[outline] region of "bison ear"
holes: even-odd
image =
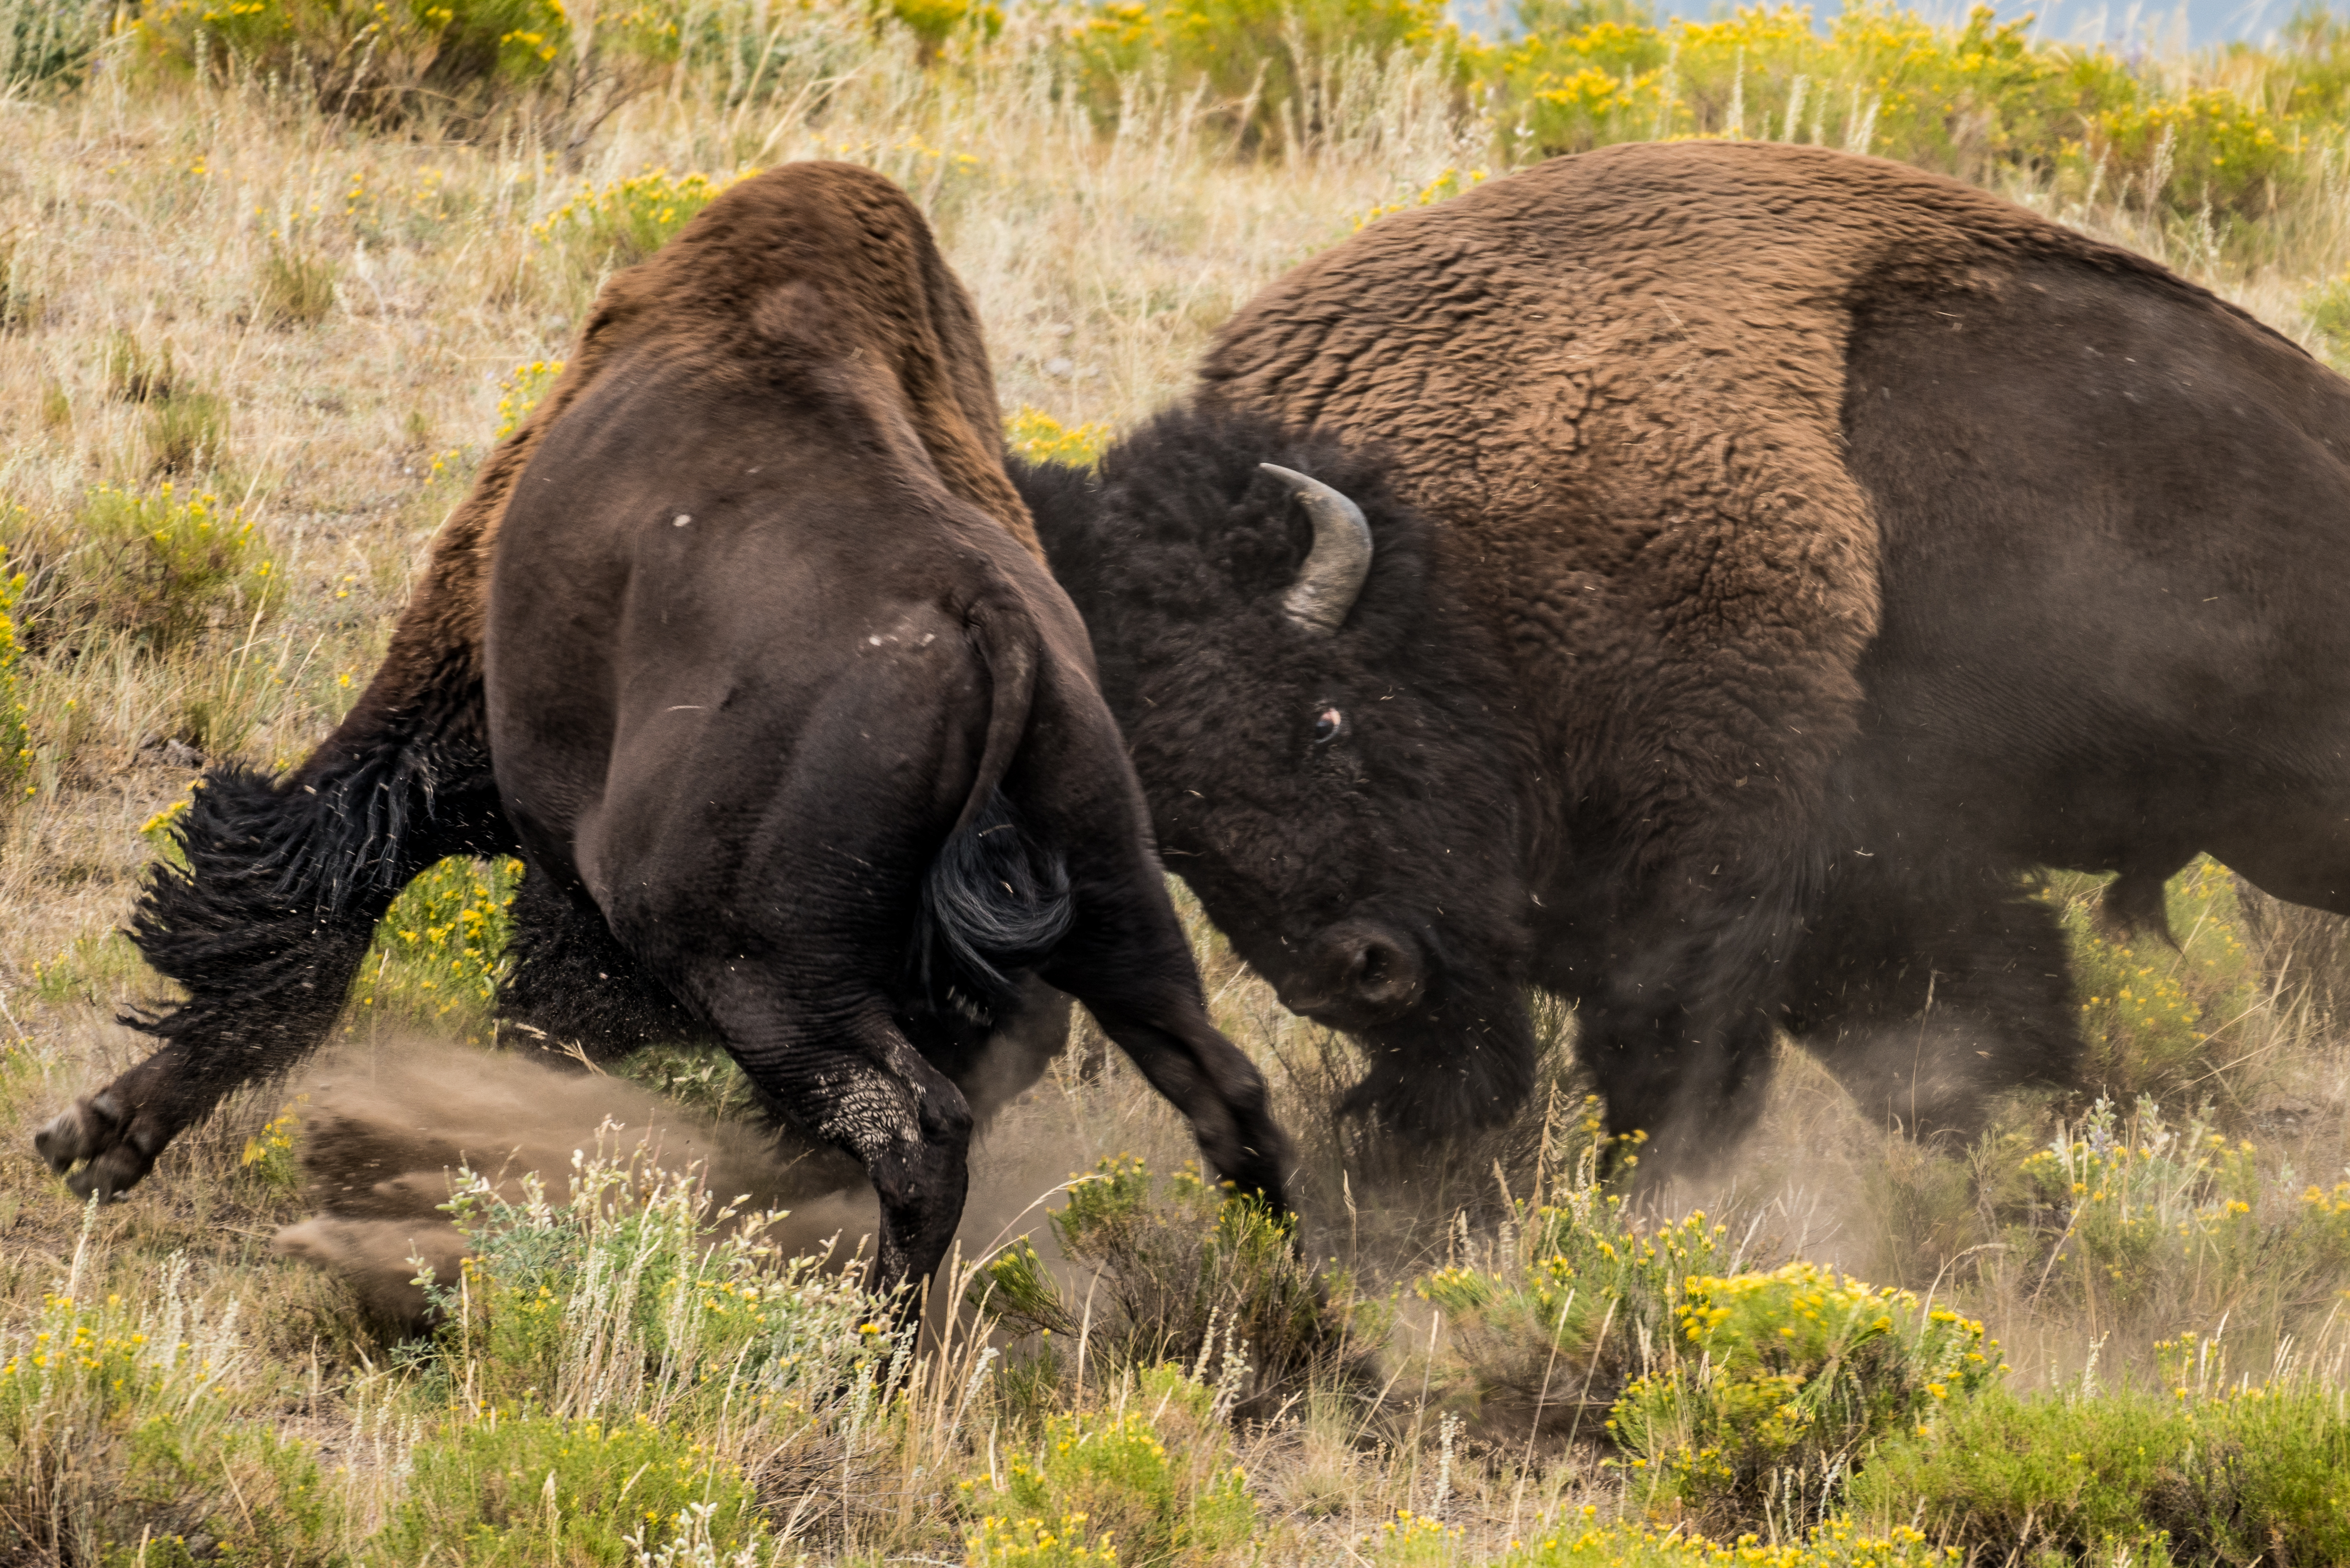
[[[1285,484],[1302,504],[1313,525],[1314,544],[1295,581],[1284,597],[1284,611],[1302,628],[1317,637],[1335,634],[1347,617],[1367,578],[1375,548],[1372,535],[1360,506],[1333,486],[1271,462],[1259,467]]]

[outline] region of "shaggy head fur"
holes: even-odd
[[[1523,1005],[1527,906],[1520,873],[1532,822],[1518,797],[1504,668],[1460,596],[1435,529],[1387,490],[1379,461],[1248,413],[1166,413],[1111,450],[1097,483],[1060,471],[1014,468],[1037,513],[1055,575],[1092,627],[1103,682],[1151,804],[1161,853],[1247,960],[1296,1010],[1360,1035],[1376,1064],[1354,1106],[1412,1136],[1494,1122],[1513,1109],[1531,1080],[1532,1045]],[[1258,468],[1262,461],[1295,469],[1342,490],[1364,509],[1376,545],[1370,575],[1342,628],[1327,638],[1299,628],[1281,605],[1312,545],[1312,527],[1287,489]],[[1350,978],[1348,968],[1360,961],[1381,972]]]

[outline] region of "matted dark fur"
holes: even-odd
[[[1524,986],[1569,997],[1615,1132],[1645,1127],[1683,1160],[1724,1153],[1757,1110],[1774,1027],[1785,1025],[1833,1064],[1866,1109],[1916,1128],[1968,1127],[1991,1088],[2074,1076],[2079,1054],[2059,929],[2022,881],[2035,864],[2117,872],[2111,917],[2158,919],[2161,879],[2206,849],[2281,897],[2350,913],[2349,385],[2245,315],[2147,262],[1962,185],[1888,162],[1783,145],[1621,146],[1547,164],[1378,223],[1273,284],[1218,334],[1195,401],[1113,447],[1098,479],[1017,472],[1055,569],[1082,610],[1170,859],[1241,951],[1296,1009],[1357,1035],[1372,1059],[1357,1106],[1420,1137],[1507,1117],[1531,1079]],[[1367,583],[1335,636],[1283,614],[1313,535],[1265,460],[1322,478],[1360,502],[1377,546]]]
[[[1214,1031],[1148,841],[1147,810],[1097,689],[1082,625],[1041,564],[1024,509],[1001,467],[998,415],[970,305],[904,194],[869,170],[816,162],[775,169],[723,192],[657,256],[606,286],[564,377],[456,511],[367,696],[320,751],[282,783],[233,769],[208,774],[179,831],[188,869],[156,868],[133,926],[140,948],[191,999],[147,1023],[166,1047],[44,1128],[39,1148],[83,1192],[116,1193],[141,1178],[166,1140],[239,1084],[290,1067],[332,1025],[375,920],[411,877],[448,853],[521,852],[528,865],[505,1012],[548,1040],[602,1055],[688,1031],[723,1042],[780,1120],[853,1160],[881,1197],[880,1279],[928,1274],[961,1214],[974,1101],[1003,1098],[1002,1035],[1030,1082],[1055,1043],[1035,980],[1076,997],[1188,1118],[1216,1171],[1280,1204],[1285,1148],[1254,1067]]]

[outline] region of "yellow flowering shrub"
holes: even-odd
[[[579,192],[532,229],[541,243],[561,251],[587,270],[626,267],[651,256],[724,188],[757,171],[748,170],[715,180],[696,171],[675,176],[663,168],[610,182],[600,189],[583,185]]]
[[[421,874],[399,895],[380,922],[354,988],[353,1005],[359,1018],[429,1021],[473,1043],[486,1043],[497,985],[504,975],[504,948],[512,928],[508,911],[522,876],[522,861],[507,858],[491,862],[452,857]]]
[[[764,1562],[767,1533],[755,1490],[739,1467],[715,1460],[690,1429],[645,1417],[608,1420],[493,1413],[417,1446],[400,1504],[381,1532],[368,1542],[378,1562],[428,1562],[463,1543],[461,1562],[476,1564],[661,1563],[664,1550],[691,1532],[712,1552],[700,1563],[733,1563],[738,1552]]]
[[[2024,1162],[2021,1173],[2033,1210],[2009,1229],[2010,1244],[2026,1260],[2045,1293],[2108,1322],[2127,1314],[2138,1321],[2215,1323],[2256,1293],[2268,1298],[2288,1320],[2331,1307],[2350,1268],[2350,1183],[2328,1189],[2311,1183],[2295,1195],[2289,1169],[2281,1182],[2263,1170],[2257,1146],[2214,1132],[2202,1116],[2173,1127],[2155,1101],[2143,1097],[2126,1117],[2106,1098]]]
[[[1255,1527],[1255,1506],[1231,1449],[1228,1407],[1232,1391],[1168,1364],[1143,1371],[1112,1412],[1051,1415],[1033,1448],[1009,1448],[987,1474],[964,1480],[956,1490],[957,1502],[975,1521],[964,1545],[966,1568],[1035,1568],[1121,1563],[1132,1568],[1204,1563],[1248,1542]]]
[[[26,720],[27,708],[19,692],[16,668],[18,649],[12,611],[27,581],[23,573],[8,574],[6,549],[0,545],[0,809],[17,797],[34,756]]]
[[[1003,8],[988,0],[888,0],[888,13],[914,35],[923,58],[935,58],[951,37],[960,31],[970,30],[983,39],[992,40],[1001,34],[1003,19]]]
[[[681,7],[666,0],[594,12],[592,31],[577,36],[563,0],[377,0],[371,5],[336,0],[159,0],[141,8],[129,29],[150,67],[182,77],[206,64],[217,71],[235,67],[310,86],[322,110],[397,122],[429,102],[443,112],[481,113],[504,94],[539,83],[577,56],[583,43],[594,57],[588,68],[658,65],[679,57]]]
[[[1356,220],[1354,227],[1358,230],[1383,216],[1413,207],[1431,205],[1450,199],[1482,183],[1488,177],[1485,170],[1471,170],[1464,175],[1458,170],[1448,168],[1408,198],[1374,208]]]
[[[299,1107],[308,1097],[301,1095],[296,1102],[286,1105],[269,1122],[247,1139],[240,1156],[240,1170],[267,1189],[290,1193],[301,1188],[303,1178],[295,1150],[299,1124]]]
[[[190,640],[217,622],[241,631],[275,592],[274,565],[254,524],[208,493],[178,493],[168,480],[151,493],[136,493],[103,485],[88,493],[75,522],[82,545],[68,559],[47,612],[97,622],[131,635],[151,649],[163,649]]]
[[[2120,106],[2089,117],[2085,138],[2070,150],[2074,161],[2125,195],[2122,182],[2128,182],[2141,204],[2163,203],[2175,212],[2190,213],[2208,207],[2216,216],[2248,220],[2259,217],[2274,204],[2280,184],[2293,175],[2297,137],[2293,128],[2277,120],[2262,106],[2217,88],[2193,90],[2174,100]]]
[[[1802,1542],[1766,1545],[1752,1533],[1723,1543],[1679,1528],[1666,1530],[1637,1522],[1597,1522],[1596,1506],[1588,1505],[1536,1520],[1506,1551],[1487,1560],[1491,1568],[1932,1568],[1961,1560],[1960,1549],[1933,1547],[1918,1531],[1901,1524],[1877,1534],[1838,1516],[1811,1530]],[[1461,1560],[1457,1532],[1406,1513],[1374,1535],[1366,1553],[1382,1568],[1450,1568]]]
[[[1107,421],[1091,421],[1067,426],[1053,416],[1031,405],[1024,405],[1004,420],[1006,446],[1013,454],[1032,464],[1054,464],[1087,468],[1097,466],[1114,432]]]
[[[2083,114],[2126,102],[2137,88],[2119,63],[2102,51],[2074,52],[2034,42],[2028,16],[2001,24],[1989,5],[1977,5],[1957,28],[1880,4],[1846,7],[1822,33],[1806,6],[1745,7],[1718,20],[1655,22],[1619,7],[1547,8],[1556,22],[1499,49],[1472,51],[1478,68],[1495,82],[1533,151],[1549,155],[1621,141],[1699,137],[1804,142],[1891,157],[1963,177],[1982,178],[1996,165],[2051,161]]]
[[[2136,1564],[2350,1563],[2350,1420],[2344,1420],[2338,1390],[2312,1376],[2249,1386],[2218,1376],[2207,1345],[2191,1335],[2164,1347],[2165,1368],[2179,1384],[2168,1390],[2127,1388],[2024,1397],[2002,1388],[1950,1409],[1931,1438],[1888,1444],[1853,1481],[1849,1506],[1856,1521],[1898,1521],[1964,1545],[1972,1563]]]
[[[1611,1150],[1594,1097],[1584,1103],[1575,1173],[1547,1204],[1522,1204],[1500,1247],[1484,1259],[1462,1261],[1419,1277],[1411,1289],[1445,1315],[1437,1368],[1451,1401],[1514,1428],[1532,1417],[1549,1428],[1597,1428],[1598,1416],[1642,1366],[1642,1346],[1669,1337],[1685,1279],[1732,1266],[1721,1228],[1700,1210],[1649,1228],[1626,1211],[1622,1193],[1608,1190],[1600,1175],[1611,1153],[1624,1165],[1636,1167],[1644,1135],[1633,1134],[1621,1151]]]
[[[516,366],[501,385],[497,409],[498,425],[493,441],[502,441],[514,432],[540,401],[566,367],[564,360],[540,360]],[[444,465],[444,458],[434,458],[432,478],[437,481]]]
[[[1628,1386],[1611,1411],[1608,1428],[1655,1500],[1669,1497],[1717,1527],[1741,1528],[1762,1524],[1767,1506],[1796,1518],[1816,1515],[1841,1479],[1888,1435],[1928,1432],[1946,1403],[1986,1388],[2005,1370],[1982,1324],[1944,1308],[1926,1308],[1911,1293],[1839,1277],[1806,1262],[1762,1273],[1687,1277],[1674,1309],[1676,1355]]]
[[[2208,857],[2200,857],[2165,888],[2165,904],[2176,950],[2150,931],[2117,939],[2099,929],[2095,916],[2105,880],[2075,874],[2052,876],[2043,896],[2059,908],[2068,936],[2081,1032],[2087,1049],[2085,1081],[2119,1098],[2210,1090],[2217,1068],[2242,1055],[2241,1026],[2251,1009],[2260,971],[2246,944],[2232,875]]]

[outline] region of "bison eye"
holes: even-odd
[[[1344,715],[1338,709],[1333,707],[1325,709],[1317,717],[1314,725],[1313,740],[1315,744],[1326,743],[1336,737],[1344,726]]]

